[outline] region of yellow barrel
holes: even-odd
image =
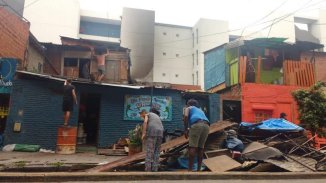
[[[76,147],[77,131],[77,127],[69,127],[63,126],[58,128],[57,144],[56,151],[57,154],[74,154],[76,151]]]

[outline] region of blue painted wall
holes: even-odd
[[[5,144],[12,144],[16,143],[27,144],[36,144],[41,145],[42,148],[52,149],[56,146],[57,130],[58,126],[63,125],[63,114],[61,111],[61,107],[62,97],[60,87],[62,90],[62,83],[54,81],[49,82],[45,80],[42,81],[38,80],[14,80],[10,103],[10,112],[7,121],[7,125],[5,131]],[[21,132],[13,132],[14,122],[21,122]],[[73,113],[71,120],[71,124],[77,123],[77,113]]]
[[[99,36],[107,37],[120,38],[121,26],[119,25],[107,24],[94,22],[82,21],[80,23],[80,33],[83,34]]]
[[[63,124],[63,112],[61,111],[62,99],[62,88],[63,82],[56,81],[45,79],[15,79],[11,97],[10,112],[7,122],[7,126],[5,132],[5,144],[21,143],[22,144],[40,144],[42,148],[55,149],[57,136],[57,128]],[[133,95],[151,95],[151,88],[137,89],[122,88],[73,83],[76,87],[76,91],[78,96],[82,93],[92,93],[101,95],[98,144],[98,147],[106,147],[117,141],[121,137],[127,136],[129,130],[133,129],[138,124],[143,121],[129,121],[123,119],[124,111],[124,97],[126,94]],[[163,122],[165,129],[173,130],[178,129],[183,130],[182,113],[185,102],[180,91],[165,89],[154,89],[153,95],[164,96],[172,96],[172,121]],[[210,119],[213,123],[219,119],[219,99],[217,94],[209,94]],[[76,126],[78,119],[78,106],[75,106],[73,114],[69,124]],[[13,132],[14,122],[21,122],[21,132]]]
[[[207,90],[220,84],[224,82],[225,82],[225,69],[226,65],[225,58],[225,50],[224,46],[221,46],[204,53],[204,69],[205,77],[204,75],[205,81],[205,90]]]

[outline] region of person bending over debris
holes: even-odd
[[[194,165],[194,159],[197,152],[197,161],[198,159],[197,171],[200,171],[203,157],[205,143],[207,139],[209,131],[209,121],[205,115],[205,113],[199,108],[198,107],[198,101],[194,99],[190,99],[187,103],[187,107],[184,112],[184,118],[185,134],[185,138],[189,138],[189,162],[188,171],[192,171],[193,163]]]
[[[157,109],[153,108],[152,107],[150,111],[147,115],[145,110],[141,112],[141,116],[144,120],[143,128],[142,133],[142,139],[145,140],[146,148],[145,169],[145,171],[150,172],[150,171],[154,172],[158,171],[159,166],[159,162],[160,148],[162,142],[163,136],[163,131],[164,131],[161,119],[160,118],[160,113]]]
[[[71,84],[72,80],[70,79],[69,79],[65,81],[64,86],[64,91],[63,100],[62,109],[64,113],[64,125],[67,126],[69,121],[70,115],[73,110],[74,101],[75,102],[77,106],[77,98],[75,92],[75,87]]]

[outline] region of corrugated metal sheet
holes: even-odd
[[[226,66],[225,57],[225,48],[223,47],[219,47],[217,48],[212,50],[208,52],[205,52],[204,71],[205,77],[205,90],[207,90],[224,82],[225,82],[225,64]]]

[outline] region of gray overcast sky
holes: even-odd
[[[224,20],[229,21],[229,28],[232,29],[240,28],[258,21],[264,22],[294,11],[299,10],[296,14],[302,14],[311,17],[318,17],[318,10],[321,8],[325,9],[326,0],[80,0],[81,9],[96,11],[107,11],[110,17],[119,17],[122,12],[122,7],[138,8],[141,9],[155,10],[156,14],[156,22],[189,26],[193,26],[199,18],[206,18]],[[275,12],[262,20],[261,19],[271,12]]]

